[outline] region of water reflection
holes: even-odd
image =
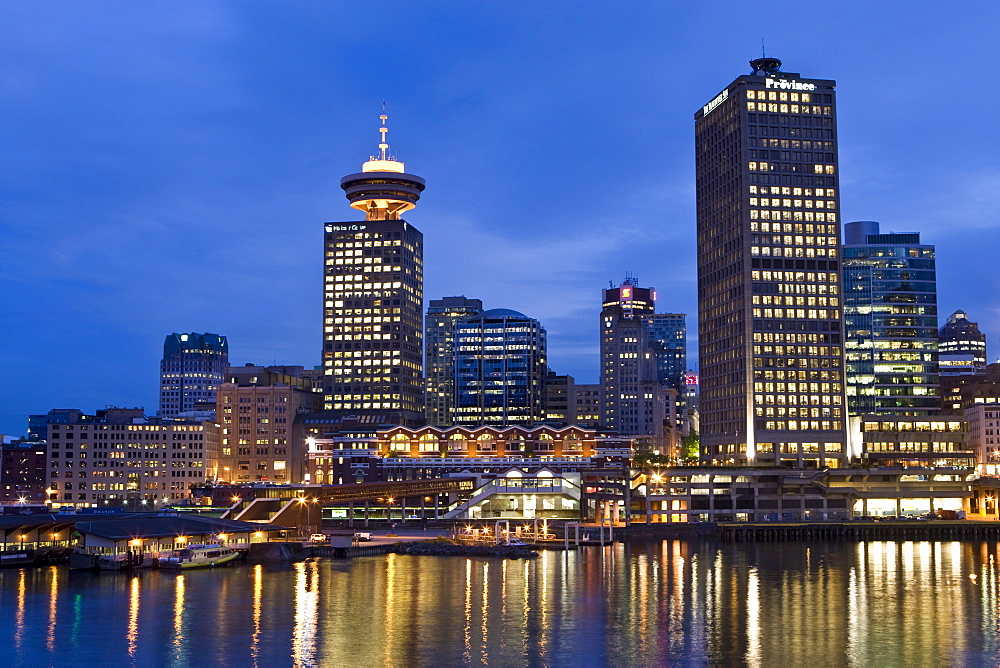
[[[252,566],[253,593],[252,614],[252,632],[250,646],[250,655],[253,661],[254,666],[258,666],[258,661],[260,649],[261,625],[261,608],[263,585],[263,566],[259,564]]]
[[[173,616],[174,624],[173,628],[174,634],[173,644],[175,651],[174,657],[178,662],[183,655],[184,643],[184,607],[185,585],[185,576],[179,573],[176,577],[175,585],[174,618]]]
[[[14,623],[14,640],[13,645],[19,655],[22,648],[25,630],[25,611],[27,570],[19,570],[18,573],[16,595],[16,607]]]
[[[145,572],[140,575],[69,573],[63,569],[0,570],[0,606],[11,623],[0,627],[0,646],[11,648],[14,666],[112,663],[126,654],[135,665],[191,665],[195,658],[220,665],[334,665],[583,664],[654,665],[667,663],[764,665],[995,664],[1000,656],[1000,584],[997,543],[878,542],[798,545],[793,543],[723,545],[707,542],[661,541],[550,553],[530,561],[391,556],[344,562],[308,562],[285,567],[252,566],[180,574]]]
[[[140,580],[138,576],[132,576],[130,583],[129,609],[128,618],[128,623],[126,637],[128,645],[127,650],[130,657],[135,657],[138,639],[138,622],[140,602]]]
[[[55,567],[51,567],[47,569],[50,578],[49,597],[48,618],[46,642],[46,649],[50,652],[54,651],[55,647],[55,636],[57,613],[57,607],[59,587],[59,569]]]
[[[316,665],[316,629],[318,610],[318,565],[315,561],[295,563],[295,603],[294,626],[292,645],[292,657],[295,666],[309,666]]]
[[[471,646],[472,612],[472,559],[467,559],[465,565],[465,580],[464,627],[463,632],[464,648],[463,659],[465,663],[470,663],[472,655]]]

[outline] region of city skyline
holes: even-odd
[[[169,332],[210,331],[229,337],[232,363],[319,365],[320,275],[323,222],[352,219],[338,182],[375,149],[381,99],[388,99],[395,151],[430,187],[410,221],[425,235],[425,301],[462,294],[536,318],[549,331],[550,367],[585,384],[598,378],[600,289],[630,272],[659,290],[658,310],[696,314],[693,113],[758,57],[760,35],[789,71],[838,80],[842,221],[879,220],[885,232],[917,232],[938,250],[939,317],[964,309],[987,335],[990,362],[1000,353],[1000,290],[989,263],[1000,249],[997,193],[1000,173],[989,157],[996,147],[985,45],[998,9],[984,3],[941,18],[912,4],[852,5],[836,17],[811,6],[769,14],[764,26],[750,8],[734,5],[726,16],[695,6],[681,15],[650,4],[641,21],[625,8],[524,7],[518,14],[438,5],[393,8],[394,19],[411,30],[381,40],[357,34],[352,27],[368,7],[360,3],[292,11],[203,2],[180,9],[154,4],[97,18],[69,3],[47,11],[5,6],[4,114],[14,131],[6,138],[3,320],[9,333],[1,356],[8,376],[0,432],[21,435],[28,414],[72,406],[88,412],[108,404],[156,409],[161,341]],[[824,45],[805,27],[819,21],[840,40]],[[696,365],[694,317],[690,317],[689,364]],[[708,48],[731,32],[725,47]]]

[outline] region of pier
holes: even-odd
[[[1000,540],[1000,523],[938,520],[928,521],[912,520],[897,522],[800,523],[773,524],[769,523],[730,523],[717,525],[715,534],[719,539],[729,542],[807,541],[858,541],[879,540],[904,541]]]

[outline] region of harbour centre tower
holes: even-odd
[[[405,172],[405,166],[388,152],[386,118],[383,113],[378,153],[363,164],[362,172],[345,176],[340,183],[351,206],[365,213],[365,220],[324,224],[323,391],[325,409],[357,416],[369,422],[415,426],[423,423],[422,339],[423,276],[422,271],[422,234],[401,217],[415,206],[425,186],[422,178]]]
[[[696,150],[701,442],[704,463],[773,465],[807,468],[842,465],[847,459],[842,310],[835,82],[780,71],[781,62],[773,57],[751,60],[752,73],[738,77],[695,113]]]

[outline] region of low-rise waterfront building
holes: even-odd
[[[577,518],[579,511],[581,471],[616,463],[621,469],[634,453],[631,439],[598,437],[595,431],[574,427],[538,426],[417,428],[358,425],[330,436],[310,438],[309,467],[312,480],[319,483],[333,484],[430,479],[455,476],[476,478],[477,486],[471,498],[450,509],[443,517],[534,517],[544,511],[548,516]]]
[[[177,502],[191,498],[191,485],[200,484],[213,477],[209,464],[218,449],[218,430],[215,423],[190,421],[145,416],[142,408],[108,408],[90,416],[81,415],[78,422],[47,425],[48,460],[47,483],[48,504],[84,507],[129,501],[151,507],[155,504]]]
[[[976,454],[971,444],[968,419],[956,416],[920,416],[906,417],[886,415],[867,415],[850,419],[849,426],[849,439],[861,454],[860,463],[873,467],[899,467],[938,468],[970,471],[975,467]]]
[[[966,410],[966,417],[969,423],[970,433],[970,446],[976,454],[977,462],[977,471],[980,475],[1000,478],[1000,401],[990,403],[978,404]]]
[[[811,471],[768,467],[665,467],[646,471],[637,478],[632,497],[632,522],[830,521],[872,516],[918,516],[940,510],[967,511],[971,485],[966,479],[967,471],[944,470],[931,468],[842,468]]]
[[[46,498],[46,454],[47,446],[45,441],[18,440],[11,443],[0,445],[0,504],[18,504],[22,505],[43,503]]]

